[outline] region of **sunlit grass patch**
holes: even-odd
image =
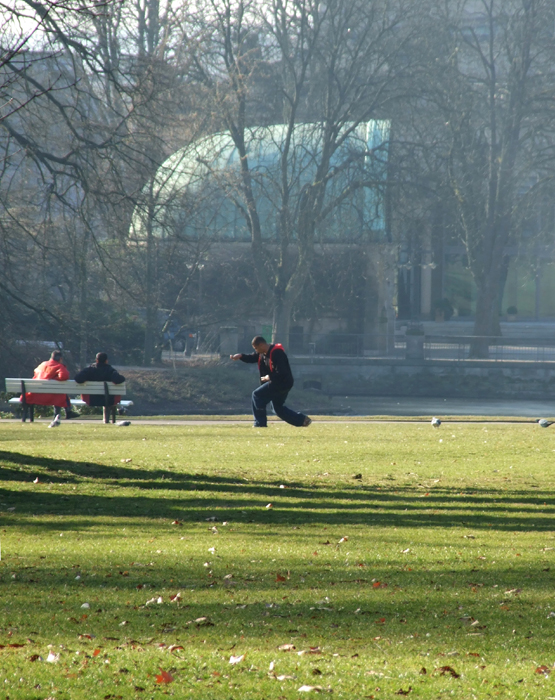
[[[130,698],[169,695],[191,698],[297,698],[320,692],[347,698],[389,698],[407,693],[412,697],[528,698],[555,696],[550,670],[554,669],[555,602],[553,592],[555,537],[553,530],[555,433],[532,425],[443,424],[437,431],[424,424],[315,423],[305,431],[278,422],[261,432],[244,425],[143,426],[63,425],[56,433],[40,425],[1,425],[0,562],[0,684],[9,698]]]

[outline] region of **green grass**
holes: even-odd
[[[555,432],[530,424],[443,424],[438,431],[425,424],[314,423],[301,431],[278,422],[258,432],[246,424],[207,424],[190,426],[71,424],[49,431],[44,424],[0,424],[0,592],[0,699],[162,698],[289,700],[307,697],[301,686],[318,686],[336,698],[393,700],[409,691],[409,698],[555,698],[555,535],[553,531]],[[156,683],[162,670],[172,674],[173,683]],[[535,672],[542,665],[554,670],[552,675]],[[240,664],[229,664],[230,656],[244,656]],[[47,663],[49,653],[60,655],[55,663]]]

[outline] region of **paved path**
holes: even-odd
[[[421,416],[427,422],[431,416],[443,417],[448,416],[456,417],[458,421],[477,416],[503,418],[528,418],[532,421],[539,418],[555,418],[555,401],[535,401],[523,400],[519,401],[501,400],[421,398],[371,397],[346,397],[334,401],[334,413],[341,413],[337,418],[312,416],[316,422],[344,422],[351,417],[357,422],[365,420],[372,422],[379,420],[400,420],[404,417],[414,417]],[[152,419],[136,418],[131,415],[127,418],[137,425],[196,425],[219,424],[250,424],[252,420],[249,416],[230,417],[219,419],[208,416],[204,419],[184,416],[177,418],[160,416]],[[100,423],[100,420],[91,417],[83,420],[62,421],[63,425],[74,423]],[[36,422],[49,423],[51,419],[41,419]]]

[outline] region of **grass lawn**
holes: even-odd
[[[436,431],[427,424],[315,423],[309,429],[295,429],[279,422],[262,431],[240,424],[108,426],[90,422],[48,430],[45,424],[0,423],[0,587],[0,700],[155,698],[166,696],[203,700],[300,699],[318,694],[350,699],[437,698],[555,698],[555,469],[555,427],[545,430],[533,424],[444,424]]]

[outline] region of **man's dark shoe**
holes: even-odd
[[[66,419],[69,419],[76,418],[80,417],[80,414],[76,412],[72,411],[66,411]]]
[[[255,428],[265,428],[268,426],[264,425],[260,425],[255,423],[252,427]]]
[[[306,416],[303,422],[301,427],[307,427],[311,425],[312,421],[312,419],[307,416]]]

